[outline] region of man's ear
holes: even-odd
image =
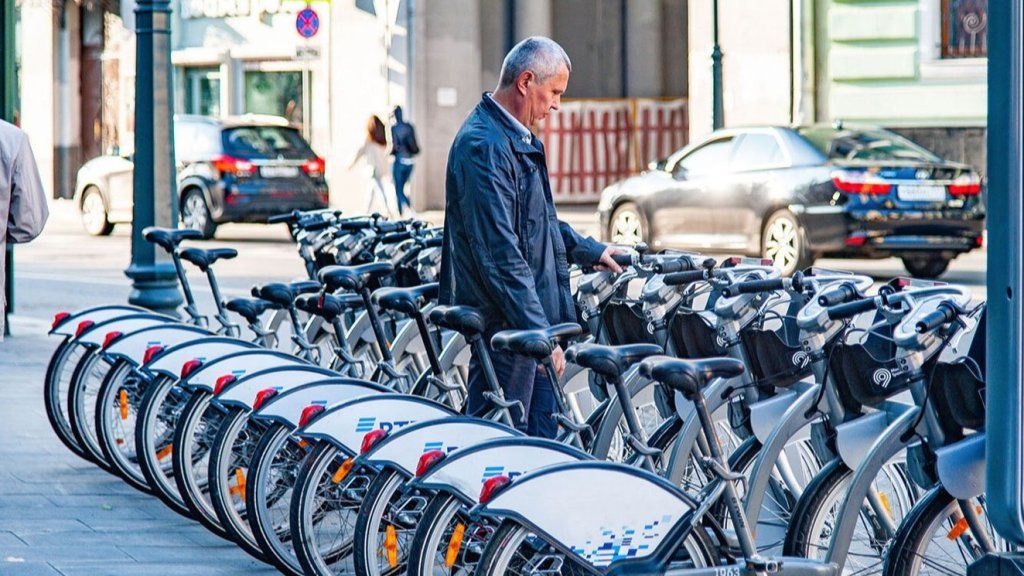
[[[534,73],[528,70],[521,73],[517,81],[517,87],[521,93],[525,96],[530,86],[536,79]]]

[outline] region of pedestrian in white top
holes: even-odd
[[[372,115],[368,122],[366,140],[356,154],[349,166],[350,171],[362,158],[371,175],[371,182],[367,194],[367,201],[366,210],[367,214],[372,213],[375,202],[378,198],[383,205],[383,212],[390,217],[392,213],[388,202],[383,180],[388,171],[387,150],[387,143],[385,125],[378,116]]]

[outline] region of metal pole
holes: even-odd
[[[712,100],[713,104],[712,113],[712,119],[713,129],[717,130],[724,126],[724,118],[722,76],[722,54],[719,43],[719,25],[718,8],[719,4],[718,0],[712,0],[712,6],[713,14],[712,18],[713,32],[713,43],[711,56],[712,64]]]
[[[178,219],[172,119],[173,115],[170,22],[171,9],[168,0],[139,0],[135,13],[136,42],[135,149],[133,184],[134,194],[131,263],[125,274],[134,281],[129,303],[161,311],[174,311],[182,302],[173,265],[169,262],[169,256],[142,237],[142,230],[148,226],[176,227]]]
[[[0,117],[9,122],[14,123],[14,110],[16,83],[15,65],[14,20],[15,0],[0,0]],[[13,245],[7,243],[5,252],[0,257],[6,258],[5,273],[5,288],[6,304],[2,312],[5,316],[4,329],[4,334],[9,336],[10,332],[9,314],[14,310],[14,268]]]

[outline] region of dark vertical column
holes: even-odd
[[[15,71],[14,16],[15,5],[14,0],[0,0],[0,118],[12,123],[15,121],[14,112],[16,81]],[[10,323],[7,318],[14,308],[14,269],[13,246],[8,243],[5,253],[1,256],[6,259],[5,266],[5,294],[6,298],[4,332],[9,335]]]

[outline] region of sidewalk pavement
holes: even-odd
[[[48,327],[40,322],[15,318],[13,327],[17,336],[0,343],[0,576],[256,576],[277,574],[276,570],[250,557],[233,544],[216,537],[197,523],[171,511],[155,497],[133,490],[118,478],[81,459],[64,447],[49,426],[42,400],[42,384],[49,357],[58,342],[44,334]]]

